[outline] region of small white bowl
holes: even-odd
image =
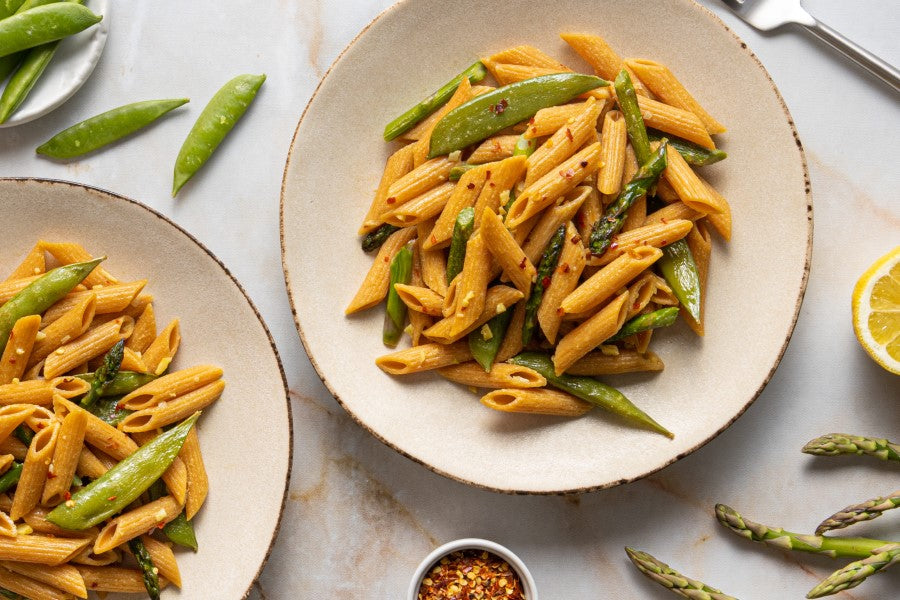
[[[99,60],[105,46],[108,34],[111,3],[106,0],[87,0],[84,4],[95,13],[103,16],[103,20],[82,32],[63,40],[52,60],[21,106],[0,127],[11,127],[29,122],[50,112],[60,106],[76,93],[90,76]]]
[[[476,538],[465,538],[449,542],[437,548],[426,557],[419,565],[412,578],[407,596],[408,600],[417,600],[417,593],[427,571],[444,556],[456,551],[469,550],[483,550],[493,553],[507,562],[519,576],[526,600],[538,600],[537,588],[530,572],[522,560],[509,549],[497,543],[488,540]]]

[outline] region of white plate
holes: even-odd
[[[0,274],[8,273],[39,239],[79,242],[95,255],[107,254],[106,268],[124,280],[148,278],[147,292],[154,295],[158,323],[163,324],[178,316],[183,340],[174,365],[216,364],[222,366],[227,386],[222,397],[203,413],[198,428],[211,487],[208,500],[194,519],[200,552],[176,551],[183,580],[183,590],[166,589],[162,597],[174,600],[236,599],[244,597],[266,560],[280,523],[291,465],[291,425],[286,383],[276,348],[258,312],[232,275],[206,248],[167,218],[134,201],[97,189],[65,182],[30,179],[0,179],[0,223],[1,231]]]
[[[553,493],[590,490],[624,483],[656,471],[693,451],[729,426],[759,395],[779,363],[794,327],[806,284],[811,246],[811,205],[805,161],[791,118],[767,73],[744,43],[709,11],[688,0],[662,0],[657,2],[560,0],[550,3],[473,0],[401,2],[378,17],[340,56],[321,83],[299,123],[286,166],[282,192],[283,266],[301,337],[317,371],[329,389],[358,422],[391,447],[439,473],[473,485],[506,492]],[[577,420],[496,413],[483,407],[471,392],[428,374],[406,378],[387,377],[373,362],[386,351],[381,342],[382,308],[349,319],[342,315],[373,259],[361,251],[356,231],[375,191],[389,147],[380,137],[385,124],[477,59],[512,45],[530,43],[583,72],[588,68],[557,35],[564,31],[598,33],[624,56],[648,57],[666,63],[703,104],[730,128],[718,139],[730,158],[702,170],[732,204],[735,236],[729,245],[715,241],[710,274],[705,338],[699,340],[682,324],[654,336],[653,348],[667,364],[664,373],[621,376],[608,380],[676,435],[674,440],[624,426],[599,410]]]
[[[90,76],[99,60],[107,40],[111,6],[108,0],[87,0],[84,4],[95,13],[103,16],[103,20],[91,27],[62,41],[52,60],[19,109],[4,123],[0,127],[10,127],[29,122],[50,112],[59,107],[77,92]]]

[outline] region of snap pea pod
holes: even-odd
[[[128,546],[136,561],[141,571],[144,584],[149,596],[153,600],[159,600],[160,596],[160,589],[158,571],[154,565],[148,549],[140,538],[134,538],[128,541]]]
[[[116,375],[102,391],[100,397],[121,396],[125,395],[154,380],[158,377],[153,374],[148,374],[129,371],[119,371]],[[74,376],[92,384],[95,375],[94,373],[77,374]]]
[[[193,526],[191,522],[187,520],[185,512],[183,511],[163,527],[162,532],[168,539],[174,543],[192,549],[195,553],[198,549],[198,544]],[[166,487],[162,481],[157,481],[148,491],[149,497],[151,501],[161,498],[167,493]]]
[[[12,466],[0,478],[0,493],[5,492],[18,482],[23,468],[23,464],[19,462],[14,462]]]
[[[582,93],[609,84],[598,77],[574,73],[560,73],[537,77],[513,83],[475,97],[452,110],[435,125],[430,141],[429,158],[451,153],[483,140],[500,130],[531,117],[540,109],[564,103]]]
[[[370,252],[376,250],[381,247],[388,237],[400,228],[386,223],[378,228],[366,234],[362,240],[361,245],[364,252]]]
[[[121,106],[89,118],[58,133],[35,150],[39,154],[59,159],[73,158],[86,154],[131,134],[145,127],[169,112],[189,102],[187,98],[142,101]]]
[[[452,167],[448,175],[448,181],[459,181],[463,174],[472,169],[481,165],[462,163],[453,167]]]
[[[201,413],[198,412],[175,427],[161,434],[134,452],[87,486],[72,495],[71,501],[57,506],[45,517],[51,522],[66,529],[81,530],[94,526],[121,511],[148,489],[168,468],[180,450],[187,435]]]
[[[11,55],[0,58],[0,83],[16,68],[19,63],[21,57],[15,55]],[[14,14],[22,4],[21,0],[0,0],[0,21]]]
[[[616,199],[608,206],[592,228],[589,246],[592,253],[596,255],[603,254],[609,247],[612,241],[612,237],[618,232],[624,222],[627,210],[632,206],[637,199],[646,194],[649,189],[657,180],[667,165],[666,151],[667,143],[664,139],[659,147],[639,169],[631,181],[626,184]]]
[[[522,333],[522,341],[525,346],[531,341],[537,321],[537,314],[545,289],[550,283],[552,275],[557,265],[564,243],[566,225],[561,225],[554,234],[543,254],[537,270],[537,278],[531,290],[531,294],[526,302],[525,315]]]
[[[679,311],[678,307],[668,307],[637,316],[624,324],[618,332],[604,342],[613,342],[618,341],[635,334],[652,329],[670,326],[676,321]]]
[[[124,355],[124,350],[125,344],[124,340],[120,340],[106,353],[100,366],[95,372],[90,384],[90,389],[82,398],[80,402],[81,406],[89,410],[102,395],[106,388],[112,383],[119,371]]]
[[[504,338],[513,314],[513,310],[506,310],[487,321],[486,326],[490,332],[490,337],[486,338],[482,331],[483,327],[472,331],[468,337],[469,348],[474,359],[486,372],[490,371]]]
[[[265,74],[258,75],[244,74],[234,78],[224,85],[212,98],[203,110],[185,140],[177,157],[174,169],[172,197],[174,197],[185,183],[192,178],[206,162],[249,107],[266,78]]]
[[[447,261],[446,272],[446,280],[448,285],[462,270],[464,263],[467,243],[473,231],[474,225],[474,217],[475,211],[473,207],[467,207],[459,212],[454,225]]]
[[[524,352],[512,358],[508,362],[533,369],[545,377],[549,384],[617,415],[634,424],[672,438],[674,435],[637,407],[619,391],[590,377],[563,375],[556,376],[553,363],[549,355],[536,352]]]
[[[706,166],[723,160],[728,157],[725,151],[718,149],[707,149],[688,141],[672,137],[650,130],[647,135],[651,141],[661,141],[666,138],[670,146],[678,151],[688,164],[695,166]]]
[[[686,241],[682,239],[662,248],[663,255],[656,263],[665,279],[680,302],[695,320],[699,321],[701,306],[701,290],[699,273],[691,251]]]
[[[24,0],[0,0],[0,20],[6,19],[7,17],[11,16],[16,13],[18,9],[22,6]]]
[[[133,412],[133,411],[119,407],[118,403],[123,396],[112,396],[110,397],[101,397],[94,405],[87,409],[91,413],[112,426],[116,426],[127,416]]]
[[[390,122],[385,128],[383,136],[385,141],[390,141],[414,127],[418,123],[448,101],[463,80],[467,77],[471,83],[479,82],[486,76],[487,72],[484,65],[478,61],[456,76],[435,92]]]
[[[639,164],[644,164],[649,159],[651,152],[648,136],[643,118],[638,104],[637,97],[633,84],[627,70],[623,69],[618,74],[614,83],[618,105],[625,119],[627,133]]]
[[[12,434],[18,439],[26,446],[30,446],[34,436],[34,432],[24,424],[21,424],[15,428]]]
[[[383,343],[389,347],[396,347],[403,332],[407,314],[407,308],[395,290],[395,284],[409,284],[412,276],[412,261],[413,255],[411,247],[407,244],[397,252],[390,264],[390,274],[389,285],[383,329]]]
[[[4,350],[10,333],[16,321],[25,316],[41,314],[51,306],[66,295],[92,272],[96,266],[107,257],[101,257],[90,261],[66,265],[53,269],[31,283],[0,307],[0,354]]]
[[[22,11],[0,22],[0,56],[6,56],[30,48],[46,44],[78,33],[94,25],[102,20],[102,16],[94,14],[91,10],[79,4],[70,2],[57,2]]]

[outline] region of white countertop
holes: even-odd
[[[739,539],[715,523],[713,505],[725,501],[756,521],[804,532],[843,506],[898,488],[898,467],[867,458],[816,459],[798,452],[806,440],[834,430],[900,439],[900,380],[876,367],[857,345],[850,323],[850,295],[854,282],[870,263],[900,242],[900,175],[895,147],[900,136],[899,97],[815,40],[794,29],[764,37],[746,27],[714,0],[702,0],[748,43],[770,72],[790,108],[806,150],[812,180],[815,214],[815,237],[811,278],[796,331],[781,365],[765,392],[736,424],[699,451],[659,473],[631,485],[575,497],[506,496],[473,489],[445,479],[396,454],[353,423],[322,386],[305,356],[292,321],[281,270],[278,225],[279,193],[284,162],[297,119],[323,73],[345,45],[392,0],[281,0],[277,2],[160,0],[115,5],[107,48],[93,77],[66,105],[40,120],[0,132],[0,176],[35,176],[74,180],[133,197],[171,217],[206,244],[240,280],[264,316],[278,344],[290,384],[294,415],[295,463],[281,533],[252,598],[402,598],[415,565],[436,545],[462,536],[485,537],[509,546],[531,567],[542,598],[551,600],[671,598],[632,569],[622,549],[626,544],[643,549],[689,574],[744,600],[799,598],[840,563],[823,557],[789,554]],[[138,137],[78,162],[60,164],[37,158],[32,149],[57,131],[88,116],[134,100],[191,96],[195,110],[172,114]],[[203,104],[226,80],[241,72],[265,72],[269,76],[254,106],[208,165],[173,202],[170,195],[172,165],[184,135]],[[900,11],[892,0],[807,0],[806,5],[816,16],[894,64],[900,64]],[[871,600],[897,597],[900,569],[873,578],[842,597]],[[900,539],[900,514],[891,514],[858,528],[861,535]],[[759,198],[772,204],[773,219],[778,215],[777,199]]]

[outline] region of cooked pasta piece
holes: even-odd
[[[44,273],[46,269],[46,263],[44,250],[39,243],[33,247],[22,261],[10,274],[4,281],[10,281],[29,277],[33,277]]]
[[[88,589],[99,592],[142,593],[146,591],[141,571],[137,569],[112,566],[91,566],[80,563],[77,567],[82,576]],[[159,582],[162,589],[169,583],[165,578],[160,577]]]
[[[445,157],[438,157],[428,161],[396,180],[388,189],[385,203],[388,211],[393,210],[404,203],[436,186],[448,181],[450,170],[459,162]]]
[[[480,365],[474,362],[468,362],[460,364],[438,368],[438,374],[449,380],[464,385],[479,388],[531,388],[544,386],[548,383],[543,376],[530,368],[504,363],[495,363],[487,373]]]
[[[400,284],[396,284],[395,289],[400,299],[411,311],[433,316],[442,316],[442,312],[444,300],[440,295],[428,288],[419,286]]]
[[[453,193],[447,202],[429,234],[424,238],[423,245],[424,250],[434,250],[449,245],[455,222],[460,211],[469,207],[474,206],[489,177],[488,173],[492,173],[493,165],[481,165],[466,172],[461,176]]]
[[[174,553],[168,545],[147,535],[143,535],[139,537],[146,547],[154,565],[159,570],[159,574],[180,589],[182,584],[181,577]]]
[[[573,103],[544,108],[538,111],[533,118],[529,121],[528,126],[523,135],[527,139],[531,139],[538,138],[550,135],[557,131],[572,119],[583,112],[585,105],[584,101],[581,103]]]
[[[497,161],[510,157],[512,155],[519,137],[518,135],[498,135],[487,139],[478,146],[467,159],[467,164],[480,164]]]
[[[55,587],[51,586],[32,578],[13,572],[0,565],[0,587],[21,596],[15,597],[23,597],[35,600],[71,600],[74,596]]]
[[[110,520],[101,530],[94,542],[93,553],[98,554],[111,550],[124,543],[154,528],[166,524],[180,514],[181,507],[172,496],[163,496],[163,497],[126,512],[117,517]]]
[[[154,430],[183,420],[216,401],[224,390],[225,382],[220,379],[169,401],[163,402],[155,406],[134,412],[125,417],[118,426],[123,432],[142,432]]]
[[[663,255],[659,249],[649,246],[640,246],[628,252],[621,255],[580,285],[561,302],[560,309],[565,313],[579,313],[587,311],[603,303],[629,282],[652,265]]]
[[[96,294],[92,292],[81,297],[80,301],[43,329],[33,348],[28,361],[28,367],[36,365],[61,346],[83,335],[89,328],[96,314]]]
[[[588,265],[595,266],[600,266],[608,264],[624,254],[640,246],[651,246],[659,248],[666,246],[686,236],[694,224],[689,220],[677,219],[666,223],[643,226],[617,235],[610,247],[605,253],[599,256],[591,256],[588,260]]]
[[[141,357],[149,372],[156,375],[160,375],[166,371],[181,342],[179,319],[173,319],[159,334],[142,355]]]
[[[71,242],[48,242],[41,239],[38,243],[42,249],[51,254],[59,263],[63,265],[80,262],[91,261],[94,257],[79,244]],[[118,280],[107,272],[102,266],[98,266],[84,279],[83,283],[86,287],[91,288],[98,285],[106,286],[113,284],[118,283]]]
[[[537,318],[545,337],[551,344],[555,343],[557,334],[562,320],[563,312],[561,308],[561,303],[576,287],[580,278],[585,265],[584,248],[579,234],[570,221],[567,225],[564,243],[557,266],[548,285],[545,285],[544,295],[537,314]]]
[[[472,356],[467,341],[450,344],[427,343],[378,357],[375,362],[377,366],[387,373],[394,375],[401,375],[431,370],[472,360]]]
[[[87,589],[81,575],[75,567],[67,564],[52,566],[10,561],[0,561],[0,566],[6,569],[47,585],[58,590],[62,590],[79,598],[87,598]]]
[[[7,343],[0,359],[0,385],[9,383],[22,378],[37,336],[41,320],[40,315],[30,315],[18,319],[10,331]]]
[[[44,506],[54,506],[65,500],[65,495],[68,491],[79,460],[87,424],[87,412],[71,412],[62,419],[51,462],[48,471],[52,478],[48,478],[43,490],[41,502]]]
[[[673,149],[669,145],[666,152],[668,165],[664,171],[663,175],[684,203],[695,211],[710,214],[718,214],[724,212],[725,207],[720,204],[717,196],[710,192],[710,188],[699,178],[677,150]]]
[[[485,209],[489,208],[494,214],[500,211],[500,195],[509,191],[522,175],[526,167],[526,156],[514,156],[494,164],[488,165],[485,171],[486,182],[474,203],[475,213],[474,228],[478,228]]]
[[[86,296],[94,295],[96,299],[95,310],[96,314],[101,315],[120,313],[128,309],[146,284],[146,279],[133,282],[103,286],[96,286],[90,290],[73,292],[54,305],[43,314],[43,323],[47,325],[62,317],[65,313],[82,302]]]
[[[716,149],[715,144],[700,119],[691,112],[638,95],[638,104],[646,126],[687,140],[708,149]]]
[[[91,540],[87,538],[66,538],[36,534],[20,535],[14,538],[0,536],[0,560],[7,560],[20,562],[35,563],[55,566],[69,561],[88,546]]]
[[[457,186],[453,183],[447,182],[436,186],[416,197],[411,199],[397,208],[382,215],[382,220],[387,223],[399,227],[411,227],[430,220],[440,214]]]
[[[691,329],[699,336],[703,336],[705,332],[704,324],[705,308],[707,297],[707,284],[711,252],[711,239],[709,233],[701,222],[696,224],[686,237],[686,241],[696,264],[700,282],[700,320],[695,320],[687,310],[681,307],[680,312]]]
[[[413,154],[415,146],[410,144],[394,152],[388,159],[374,198],[361,226],[358,233],[365,234],[379,227],[382,222],[380,216],[390,209],[386,201],[388,197],[388,191],[391,185],[411,171],[413,167]]]
[[[119,403],[120,407],[130,410],[140,410],[156,406],[164,401],[169,401],[220,379],[223,373],[221,368],[211,365],[200,365],[189,368],[178,370],[158,378],[136,389],[122,398]]]
[[[490,408],[503,412],[536,414],[573,417],[578,417],[590,411],[593,406],[587,402],[564,392],[547,388],[533,388],[531,389],[501,389],[488,393],[481,398],[481,403]]]
[[[527,159],[527,165],[525,183],[526,188],[570,157],[590,139],[590,135],[596,132],[596,126],[601,106],[591,97],[582,107],[582,111],[564,124],[546,141],[541,145]]]
[[[10,517],[15,521],[33,509],[40,501],[43,488],[47,478],[48,471],[57,441],[59,430],[59,423],[52,422],[47,426],[36,433],[27,452],[20,478],[17,484],[10,513]]]
[[[154,309],[152,303],[148,303],[137,318],[135,324],[132,334],[126,342],[126,348],[138,353],[143,353],[155,339],[157,335],[155,316]]]
[[[577,360],[595,348],[618,331],[624,322],[627,311],[626,301],[629,295],[625,293],[618,296],[592,317],[561,338],[553,355],[553,361],[555,369],[557,375],[564,373]]]
[[[468,319],[457,318],[456,315],[443,319],[424,332],[425,336],[433,341],[444,344],[449,344],[458,340],[479,327],[495,316],[507,310],[514,304],[523,298],[523,294],[514,288],[498,285],[488,289],[487,293],[483,295],[483,308],[478,314],[474,313],[476,318],[467,325],[463,325]]]
[[[481,231],[487,248],[514,285],[526,296],[530,295],[531,285],[537,275],[536,267],[528,258],[498,216],[487,207],[483,214],[481,222]]]
[[[5,439],[22,423],[33,413],[35,406],[27,404],[13,404],[0,407],[0,439]]]
[[[126,327],[126,317],[121,317],[109,322],[88,329],[84,334],[73,340],[62,345],[45,358],[43,370],[44,377],[48,379],[57,377],[69,372],[88,361],[103,355],[123,337],[123,331]]]
[[[715,197],[719,205],[722,209],[721,213],[707,215],[707,219],[716,231],[727,241],[731,240],[732,228],[732,215],[730,206],[725,198],[721,196],[716,189],[701,177],[700,178],[701,182],[706,186],[710,194]]]
[[[389,271],[390,263],[394,256],[404,245],[416,236],[416,228],[403,228],[391,234],[381,247],[375,258],[373,264],[353,299],[345,310],[345,314],[349,314],[370,308],[381,302],[387,296],[389,283]]]
[[[208,493],[208,478],[203,460],[196,427],[191,429],[179,453],[179,457],[184,464],[187,472],[188,488],[187,498],[185,504],[185,515],[188,520],[192,519],[204,502]]]
[[[592,186],[579,186],[567,194],[560,203],[544,211],[535,225],[529,233],[523,246],[523,250],[530,261],[537,264],[550,240],[559,227],[573,218],[581,207],[591,196],[594,192]]]
[[[665,224],[670,221],[680,219],[695,221],[706,216],[705,213],[699,212],[689,207],[681,201],[677,201],[663,207],[646,216],[642,225]]]

